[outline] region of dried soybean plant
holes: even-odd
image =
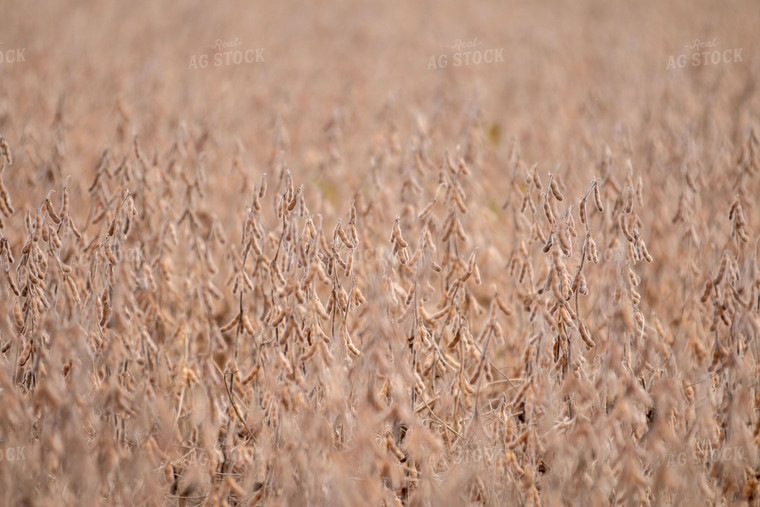
[[[674,504],[697,496],[717,504],[758,502],[760,279],[757,263],[760,213],[754,198],[760,191],[757,136],[750,125],[734,142],[715,132],[678,132],[667,112],[652,112],[655,139],[597,139],[584,121],[577,148],[554,160],[539,157],[516,136],[508,148],[496,143],[476,100],[459,115],[445,94],[438,111],[409,118],[391,103],[375,121],[359,119],[352,105],[332,110],[321,146],[305,153],[299,142],[290,142],[279,111],[274,111],[273,141],[227,142],[213,122],[190,122],[128,137],[131,115],[120,101],[113,143],[102,149],[83,143],[90,164],[80,168],[67,155],[76,143],[67,136],[67,108],[58,106],[52,132],[31,130],[12,142],[0,137],[0,311],[1,445],[24,449],[24,458],[0,468],[4,503],[235,505],[325,504],[436,505]],[[24,186],[33,175],[43,175],[40,186]]]

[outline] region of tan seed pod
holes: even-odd
[[[629,258],[634,261],[640,261],[642,257],[640,254],[640,249],[639,251],[638,245],[636,245],[632,242],[628,242],[627,245]]]
[[[248,243],[248,245],[255,255],[260,257],[262,254],[262,250],[258,244],[255,238],[256,237],[250,237]]]
[[[357,216],[356,199],[352,199],[349,210],[349,224],[355,224]]]
[[[24,320],[23,319],[21,310],[18,299],[17,298],[14,302],[14,308],[13,306],[14,313],[14,317],[16,325],[18,328],[22,328],[24,324]]]
[[[599,188],[598,182],[594,182],[594,188],[593,192],[596,209],[601,213],[605,212],[604,211],[604,207],[601,198],[601,194]]]
[[[522,255],[523,257],[527,258],[529,255],[527,247],[525,243],[525,241],[521,241],[520,244],[519,251]]]
[[[455,164],[447,150],[445,153],[445,160],[448,168],[451,172],[452,174],[456,174],[457,172],[457,168]]]
[[[723,279],[727,268],[728,267],[729,257],[728,253],[725,253],[722,258],[720,266],[717,274],[713,282],[715,286],[719,285]]]
[[[49,199],[46,199],[43,206],[48,215],[55,224],[60,224],[61,220],[61,219],[56,213]]]
[[[21,292],[18,287],[16,283],[10,273],[10,271],[6,271],[6,273],[9,285],[11,289],[15,296],[20,296]]]
[[[636,310],[634,312],[634,316],[637,326],[638,329],[643,329],[645,323],[643,315],[640,311]]]
[[[634,242],[634,238],[629,229],[628,222],[626,219],[626,215],[620,215],[618,220],[620,228],[623,233],[628,241],[628,242],[632,243]]]
[[[41,234],[42,230],[44,227],[44,223],[42,214],[38,212],[35,212],[36,223],[34,227],[33,240],[35,243],[39,241]]]
[[[452,219],[449,226],[445,231],[441,238],[442,243],[447,243],[454,232],[455,230],[455,224],[453,220]]]
[[[443,308],[432,315],[430,317],[431,320],[436,321],[441,319],[448,314],[451,308],[451,305],[448,305]]]
[[[262,208],[258,194],[255,194],[253,198],[252,205],[253,210],[257,212],[261,211]]]
[[[181,385],[189,385],[198,382],[198,378],[195,372],[191,369],[185,366],[182,371],[181,380]]]
[[[8,165],[13,165],[13,159],[10,148],[6,140],[3,136],[0,136],[0,148],[3,158],[7,161]]]
[[[171,464],[172,463],[167,463],[163,468],[164,478],[167,483],[173,483],[175,480],[174,474],[174,470]]]
[[[594,240],[589,235],[588,240],[589,254],[589,258],[593,263],[598,264],[599,262],[599,258],[597,253],[596,244]]]
[[[121,225],[121,215],[117,214],[110,222],[109,228],[107,232],[107,237],[114,237],[115,231],[119,229]],[[190,210],[186,210],[186,214],[190,214]]]
[[[559,201],[562,201],[564,198],[563,194],[562,194],[556,181],[557,180],[550,176],[550,189],[555,198]]]
[[[518,476],[522,476],[525,472],[523,468],[519,464],[517,460],[514,452],[510,451],[508,454],[508,462],[511,464]],[[540,503],[536,503],[536,505],[540,505]],[[511,421],[511,417],[509,420]]]
[[[579,276],[578,290],[579,294],[584,295],[584,296],[589,294],[586,279],[582,272],[581,272]]]
[[[459,219],[455,219],[456,229],[456,234],[460,241],[464,243],[468,242],[468,238],[461,223]]]
[[[246,332],[248,334],[252,336],[255,334],[255,330],[247,315],[248,314],[243,313],[241,320],[242,320],[242,324],[243,328]]]
[[[281,309],[276,313],[274,318],[270,321],[269,325],[273,328],[275,328],[279,326],[285,318],[287,314],[287,312],[285,309]]]
[[[354,294],[355,304],[359,305],[364,304],[366,303],[366,299],[364,298],[362,293],[359,287],[357,285],[354,289]]]
[[[532,199],[528,199],[528,206],[530,209],[532,215],[534,215],[537,213],[537,209]]]
[[[737,232],[740,238],[743,242],[748,243],[749,241],[749,237],[743,227],[739,226],[738,228],[737,226]]]
[[[729,216],[729,220],[733,220],[734,219],[734,215],[736,211],[739,204],[739,196],[736,196],[730,208],[728,218]]]
[[[562,288],[561,275],[554,274],[552,282],[552,287],[553,293],[555,300],[559,302],[564,300]]]
[[[348,258],[344,272],[345,277],[350,277],[353,272],[353,267],[354,255],[353,251],[349,254]]]
[[[468,213],[468,209],[460,195],[456,192],[454,192],[453,197],[453,199],[459,210],[462,214],[466,214]]]
[[[523,262],[519,274],[518,281],[521,285],[524,281],[527,273],[527,267],[529,264],[529,262]]]
[[[514,449],[525,442],[527,439],[528,435],[528,431],[526,430],[515,440],[511,443],[510,443],[509,447],[510,449]]]
[[[461,329],[457,330],[456,334],[454,334],[449,326],[444,327],[444,338],[447,343],[447,347],[450,349],[454,349],[460,341],[463,335]]]
[[[633,190],[630,186],[626,188],[625,200],[624,213],[627,214],[631,213],[632,209],[633,201]]]
[[[595,346],[595,342],[591,338],[588,330],[585,324],[581,321],[579,321],[579,330],[581,337],[586,344],[589,348],[593,348]]]
[[[582,224],[586,224],[587,222],[586,202],[586,198],[585,197],[581,200],[579,208],[580,219]]]
[[[105,327],[109,319],[111,314],[111,309],[109,301],[105,301],[102,305],[102,312],[100,321],[100,325],[101,327]]]
[[[397,217],[394,223],[392,234],[392,238],[391,241],[396,243],[402,249],[407,247],[408,245],[402,237],[399,222],[399,218]]]
[[[238,323],[241,317],[240,313],[238,313],[229,323],[219,329],[223,333],[224,333],[228,332],[234,328]]]
[[[544,214],[549,222],[552,226],[556,225],[556,220],[553,212],[549,203],[548,198],[544,195],[543,204]]]
[[[281,349],[278,353],[278,359],[280,363],[287,373],[291,375],[293,374],[293,369],[292,365],[290,361],[285,355]]]
[[[530,197],[529,192],[526,190],[524,194],[521,202],[520,213],[525,213],[526,209],[528,208]]]
[[[271,427],[276,428],[278,427],[279,419],[279,402],[274,402],[270,404],[269,414],[269,418]]]
[[[288,212],[292,212],[295,208],[297,204],[304,187],[301,185],[297,191],[295,193],[290,201],[287,206],[287,210]]]
[[[647,244],[642,239],[641,242],[641,252],[644,257],[644,260],[648,262],[652,262],[655,260],[654,259],[647,248]]]
[[[639,285],[641,280],[633,271],[629,266],[628,271],[628,276],[630,281],[633,286],[637,286]]]
[[[430,215],[431,214],[433,209],[436,202],[436,200],[434,199],[429,203],[418,213],[417,218],[422,222],[424,222]]]
[[[718,307],[719,313],[719,315],[721,319],[726,326],[730,326],[731,324],[731,320],[726,312],[721,305]]]
[[[551,249],[553,245],[553,237],[554,233],[553,232],[549,234],[549,235],[544,246],[543,246],[542,250],[544,253],[548,253]]]
[[[523,261],[517,256],[513,253],[508,266],[508,270],[509,276],[514,278],[518,272],[518,268],[519,270]]]
[[[559,239],[561,248],[563,253],[566,257],[572,257],[572,244],[570,240],[567,228],[563,227],[559,227],[557,235]]]
[[[569,233],[572,239],[578,236],[578,235],[573,214],[570,211],[572,210],[572,206],[570,204],[567,216],[567,220],[566,224],[568,233]]]
[[[345,343],[349,351],[356,356],[361,356],[361,351],[355,346],[350,337],[350,336],[346,330],[345,332]]]
[[[0,176],[0,203],[3,203],[0,207],[0,212],[7,217],[10,217],[15,211],[12,205],[10,195],[4,185]]]
[[[459,157],[459,169],[461,173],[462,174],[466,176],[470,174],[470,171],[465,162],[463,157]]]
[[[424,232],[425,246],[431,250],[433,253],[437,250],[434,243],[432,235],[429,228],[426,227]]]
[[[58,250],[62,247],[62,243],[58,234],[53,228],[48,228],[49,230],[49,234],[52,245],[53,244],[54,248]]]
[[[547,239],[547,238],[543,230],[538,223],[534,223],[533,226],[533,235],[538,241],[542,243],[546,243]]]
[[[267,184],[266,173],[265,173],[261,176],[258,187],[259,188],[258,195],[259,198],[262,199],[265,197],[267,189]]]
[[[405,306],[409,306],[416,292],[416,284],[413,284],[405,298]]]
[[[400,461],[404,460],[405,456],[403,452],[398,448],[394,442],[391,434],[388,434],[385,439],[384,443],[387,450],[393,454],[394,454],[396,458]]]
[[[350,240],[340,225],[340,222],[338,222],[337,229],[337,233],[341,240],[346,246],[347,248],[351,249],[355,248],[355,246],[351,240]]]
[[[319,344],[322,340],[315,340],[314,342],[300,358],[300,361],[305,361],[311,358],[316,353],[319,348]]]
[[[110,244],[110,242],[106,241],[104,245],[104,253],[105,253],[108,260],[114,266],[117,262]]]
[[[469,382],[463,377],[465,376],[460,376],[459,379],[458,383],[460,388],[464,393],[469,394],[474,394],[475,390]]]
[[[31,355],[32,349],[32,343],[30,340],[26,345],[18,361],[18,366],[24,366],[29,359]]]
[[[571,305],[567,304],[569,305],[565,305],[564,308],[568,313],[573,321],[575,321],[578,317],[576,313],[573,309]]]
[[[557,250],[552,251],[552,262],[554,270],[559,274],[565,273],[566,267],[562,259],[562,254]]]
[[[286,281],[280,268],[279,262],[273,260],[270,264],[270,272],[274,275],[281,286],[286,285]],[[245,272],[242,272],[244,276],[247,285],[249,289],[253,291],[253,287],[249,277]]]
[[[537,168],[537,164],[534,164],[531,168],[531,170],[532,180],[536,188],[536,189],[540,190],[542,188],[542,184],[536,168]]]
[[[405,249],[401,249],[397,251],[399,262],[403,265],[408,265],[409,257],[408,251]]]

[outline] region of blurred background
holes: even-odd
[[[511,138],[518,139],[525,158],[551,163],[570,154],[577,141],[625,136],[625,129],[644,128],[656,109],[698,128],[708,128],[716,109],[731,113],[715,121],[740,122],[757,111],[758,35],[760,5],[752,1],[726,3],[715,1],[685,2],[480,2],[476,4],[433,1],[362,3],[341,0],[304,5],[298,2],[135,2],[34,1],[2,3],[1,51],[24,48],[24,63],[0,63],[0,132],[15,145],[26,130],[43,137],[58,111],[63,114],[70,142],[68,155],[88,165],[96,163],[100,153],[83,147],[111,143],[122,118],[117,103],[128,116],[125,133],[139,132],[146,142],[159,142],[183,121],[207,128],[210,142],[225,145],[239,139],[246,147],[273,140],[276,125],[286,128],[295,156],[307,165],[311,151],[325,139],[324,125],[336,114],[341,116],[345,131],[359,139],[371,139],[379,115],[402,128],[423,111],[428,118],[477,109],[499,148],[507,152]],[[696,51],[683,47],[696,41],[718,41],[717,49],[741,48],[743,61],[668,70],[669,57]],[[477,40],[476,49],[503,48],[503,62],[454,66],[452,45]],[[216,40],[239,42],[235,50],[263,48],[264,62],[213,66]],[[448,55],[448,67],[431,69],[431,58]],[[191,68],[192,58],[209,57],[207,68]],[[353,143],[361,159],[368,161],[366,147]],[[270,154],[256,150],[251,156],[266,160]]]

